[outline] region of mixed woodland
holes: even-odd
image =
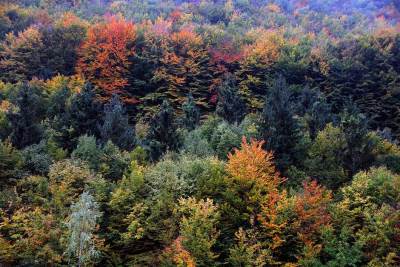
[[[395,0],[14,0],[0,2],[0,266],[135,266],[194,267],[231,266],[246,267],[279,266],[347,267],[356,266],[400,266],[400,2]]]

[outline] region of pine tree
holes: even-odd
[[[236,82],[232,76],[228,76],[218,90],[218,103],[216,109],[216,113],[230,123],[235,123],[239,124],[243,119],[246,114],[246,104],[242,98],[239,94],[238,89],[236,85]]]
[[[96,229],[97,220],[103,215],[99,211],[98,205],[94,200],[94,199],[88,192],[84,192],[77,203],[73,204],[71,208],[72,213],[67,223],[69,231],[69,237],[67,251],[66,251],[71,261],[76,261],[78,267],[85,266],[99,256],[99,252],[97,251],[93,233]]]
[[[186,102],[182,105],[183,115],[181,119],[181,123],[183,127],[190,131],[195,129],[198,124],[199,124],[200,116],[200,112],[198,108],[196,107],[196,103],[191,93],[189,93]]]
[[[298,143],[300,136],[298,123],[295,117],[294,108],[291,99],[291,93],[284,78],[281,76],[276,80],[274,85],[270,90],[267,95],[264,108],[262,114],[262,126],[261,128],[264,139],[266,142],[266,149],[274,152],[278,168],[282,170],[291,165],[296,157],[296,146]]]
[[[135,143],[135,136],[134,129],[129,124],[129,119],[127,115],[124,107],[120,99],[117,95],[113,95],[109,103],[105,105],[104,112],[103,123],[100,127],[100,133],[103,144],[110,140],[116,145],[122,149],[128,150],[132,149]]]

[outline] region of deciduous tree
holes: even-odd
[[[99,253],[96,246],[93,233],[95,232],[97,223],[99,219],[102,215],[99,211],[98,205],[93,198],[88,192],[83,192],[78,202],[72,205],[71,210],[72,212],[67,223],[70,232],[69,237],[67,251],[66,251],[71,260],[75,261],[78,266],[86,266],[99,256]]]
[[[129,85],[129,70],[131,63],[130,58],[134,55],[135,51],[136,29],[134,25],[122,18],[116,17],[110,17],[104,22],[98,23],[93,25],[88,29],[87,38],[79,50],[79,59],[77,67],[77,71],[87,79],[102,90],[102,97],[108,99],[114,94],[119,94],[123,100],[129,103],[135,103],[135,98],[124,89]]]

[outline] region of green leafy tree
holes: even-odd
[[[316,179],[321,183],[330,188],[336,189],[346,182],[348,175],[344,166],[344,155],[347,145],[344,133],[339,127],[335,127],[331,124],[328,124],[324,130],[318,133],[318,134],[311,146],[308,153],[308,158],[305,162],[308,175]]]
[[[257,240],[255,231],[250,230],[246,231],[241,228],[235,233],[236,240],[236,244],[229,250],[230,253],[228,258],[229,262],[232,266],[255,267],[261,267],[266,265],[267,251],[263,249],[261,242]]]
[[[223,121],[216,126],[217,127],[213,129],[213,133],[210,140],[210,144],[213,149],[216,153],[217,156],[221,159],[226,159],[228,154],[235,148],[240,146],[242,134],[241,130],[238,126],[229,124],[229,123]]]
[[[97,170],[99,169],[100,161],[102,155],[101,148],[98,146],[96,138],[93,136],[82,135],[84,136],[79,137],[78,142],[76,149],[72,152],[71,157],[74,159],[80,159],[87,162],[89,165],[93,170]]]
[[[130,159],[129,153],[125,151],[121,151],[119,148],[110,141],[108,141],[103,147],[101,151],[101,156],[100,163],[101,163],[99,172],[106,178],[112,180],[118,180],[122,177],[125,170],[129,167]]]
[[[331,108],[326,99],[319,90],[313,90],[307,87],[302,90],[298,100],[297,101],[296,113],[301,116],[303,116],[307,125],[311,138],[313,139],[317,136],[318,132],[324,129],[326,125],[333,120],[333,116],[331,112]]]
[[[49,170],[50,165],[52,164],[53,160],[50,154],[48,153],[46,143],[42,141],[38,144],[35,144],[25,148],[22,152],[23,164],[23,168],[33,174],[45,175]]]
[[[353,104],[346,108],[341,118],[341,128],[344,134],[347,143],[346,150],[344,156],[344,163],[346,168],[349,172],[349,177],[351,177],[360,170],[364,170],[371,166],[374,160],[372,152],[374,144],[370,141],[372,141],[368,136],[368,127],[367,120],[365,116],[359,112],[358,108]]]
[[[356,174],[350,185],[342,188],[343,199],[335,205],[335,216],[338,220],[337,225],[341,224],[352,230],[352,235],[355,239],[354,244],[360,247],[363,254],[362,263],[371,265],[381,264],[390,266],[394,264],[399,250],[399,243],[397,238],[400,234],[397,225],[399,220],[400,214],[397,206],[399,201],[400,195],[398,186],[400,177],[398,174],[394,174],[384,168],[373,168],[369,171]]]
[[[22,166],[22,158],[19,151],[14,148],[10,142],[6,141],[0,141],[0,176],[1,182],[0,186],[3,187],[18,178],[20,170]]]
[[[183,215],[183,216],[180,222],[180,235],[182,238],[182,244],[190,253],[196,262],[196,266],[215,266],[218,254],[213,251],[213,249],[219,234],[216,226],[219,220],[219,216],[218,208],[211,199],[203,200],[197,200],[193,198],[179,199],[179,210]]]

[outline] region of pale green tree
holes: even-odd
[[[72,212],[67,223],[69,230],[69,237],[67,251],[66,251],[71,263],[75,264],[78,266],[86,266],[99,256],[100,252],[96,249],[94,232],[95,232],[98,219],[103,215],[99,211],[98,204],[95,202],[93,197],[87,192],[83,192],[79,199],[71,208]]]

